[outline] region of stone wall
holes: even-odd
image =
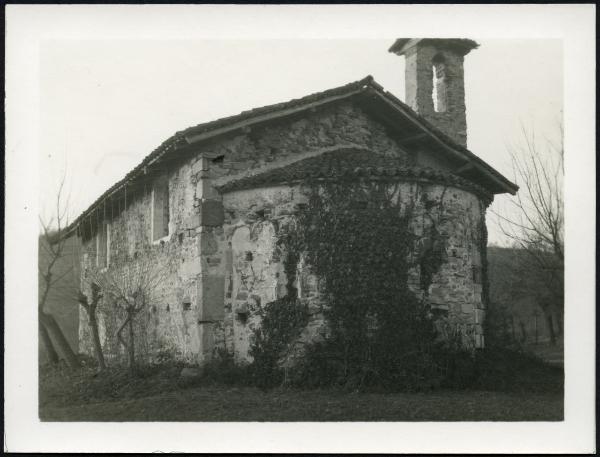
[[[420,203],[415,209],[413,224],[414,233],[421,237],[420,243],[430,243],[433,229],[443,241],[442,265],[432,278],[431,284],[427,290],[420,290],[419,270],[415,267],[411,273],[411,286],[414,291],[427,299],[435,316],[439,318],[438,327],[442,334],[457,330],[465,337],[463,344],[479,347],[483,345],[483,325],[485,302],[482,289],[485,278],[483,266],[487,241],[484,233],[486,205],[475,195],[467,191],[445,186],[428,184],[415,186],[414,193]]]
[[[441,131],[461,145],[466,146],[467,142],[466,110],[464,84],[464,57],[457,52],[446,49],[441,49],[432,45],[423,45],[419,44],[408,50],[406,54],[405,79],[406,91],[406,103],[413,109]],[[443,56],[445,63],[447,104],[444,112],[435,112],[433,100],[434,60],[435,56]]]
[[[410,229],[417,235],[414,254],[416,258],[418,249],[436,239],[442,239],[443,263],[433,276],[430,286],[424,289],[419,267],[416,263],[410,271],[409,285],[415,294],[430,303],[440,330],[449,334],[459,332],[467,346],[482,346],[484,302],[482,295],[481,252],[481,225],[484,221],[485,207],[476,196],[464,190],[434,184],[414,183],[402,183],[395,196],[405,203],[416,202]],[[232,352],[238,362],[251,360],[247,350],[252,342],[252,333],[260,323],[260,312],[265,303],[284,297],[286,280],[283,264],[283,254],[278,248],[277,240],[280,228],[293,223],[294,215],[307,200],[307,189],[295,186],[254,189],[232,192],[224,195],[224,205],[229,215],[225,223],[225,238],[231,249],[231,261],[228,281],[230,285],[227,297],[222,346]],[[302,333],[296,346],[309,343],[322,336],[326,330],[323,313],[323,304],[319,296],[318,281],[310,272],[308,267],[300,262],[296,285],[300,299],[308,302],[310,315],[309,325]],[[301,353],[301,348],[295,347],[292,352]],[[440,236],[432,237],[433,231]],[[243,310],[242,319],[238,311]]]
[[[110,222],[109,272],[116,277],[138,256],[144,256],[148,247],[160,260],[157,267],[168,271],[162,285],[152,292],[153,302],[138,320],[140,354],[149,357],[162,351],[190,361],[201,362],[210,358],[215,351],[223,347],[218,337],[228,331],[230,347],[237,327],[232,324],[226,326],[229,301],[223,309],[226,294],[231,293],[232,281],[231,274],[232,240],[225,241],[223,219],[232,217],[223,209],[222,197],[213,187],[219,181],[255,169],[316,154],[326,148],[344,145],[362,145],[384,155],[406,159],[406,152],[389,138],[384,128],[370,119],[357,107],[347,103],[323,109],[300,118],[291,119],[202,145],[190,159],[171,165],[163,171],[168,178],[170,214],[169,235],[156,244],[151,241],[152,179],[123,195],[102,204],[94,214],[82,221],[80,233],[90,232],[82,239],[82,288],[88,295],[96,258],[97,228],[104,218]],[[100,305],[101,336],[108,357],[123,357],[123,349],[114,335],[123,317],[108,302]],[[80,351],[92,354],[91,341],[85,311],[80,310]],[[236,249],[247,242],[243,229],[235,237]],[[176,259],[175,265],[168,265],[167,259]],[[240,327],[239,332],[241,336],[247,327]]]
[[[390,138],[384,127],[371,119],[352,103],[340,103],[334,107],[326,108],[298,119],[292,119],[263,127],[256,127],[246,133],[199,147],[198,152],[212,158],[208,177],[216,180],[217,185],[227,181],[227,177],[260,168],[277,165],[309,156],[329,148],[345,146],[357,146],[371,150],[376,154],[408,160],[406,151]]]
[[[140,357],[150,359],[162,353],[195,363],[204,363],[220,350],[231,352],[239,362],[248,360],[253,330],[260,323],[260,308],[283,295],[286,282],[281,253],[275,242],[279,228],[293,220],[294,213],[306,197],[299,187],[275,187],[220,194],[214,187],[240,176],[318,154],[329,148],[352,146],[367,148],[377,154],[408,161],[408,153],[387,134],[385,129],[350,103],[340,104],[299,117],[199,145],[193,156],[165,167],[162,174],[168,178],[170,218],[169,235],[156,242],[151,241],[152,181],[161,177],[149,175],[146,182],[128,190],[126,209],[124,194],[101,205],[97,212],[82,221],[82,288],[88,294],[90,281],[101,272],[95,267],[97,228],[104,217],[110,222],[108,273],[118,278],[123,277],[131,265],[149,260],[164,277],[152,292],[152,300],[136,321],[137,334],[136,349]],[[475,244],[484,209],[475,196],[463,190],[406,183],[405,195],[414,194],[423,206],[421,218],[415,220],[415,230],[427,234],[432,220],[448,240],[448,261],[425,294],[439,305],[440,313],[459,317],[462,322],[475,328],[475,309],[479,309],[481,290],[473,282],[473,264],[477,264],[478,252]],[[125,352],[116,339],[116,331],[124,317],[105,299],[100,308],[101,335],[107,358],[122,358]],[[311,319],[303,339],[316,338],[322,326],[322,305],[319,301],[315,279],[307,269],[298,278],[301,298],[310,302]],[[92,354],[91,342],[85,311],[80,310],[80,350]]]
[[[89,295],[91,281],[108,277],[122,286],[120,279],[135,265],[151,265],[151,274],[156,275],[161,279],[150,289],[151,301],[136,320],[138,336],[136,343],[136,350],[141,358],[149,358],[163,352],[170,352],[178,358],[195,361],[200,347],[200,335],[197,324],[198,304],[197,276],[201,273],[200,253],[200,239],[197,228],[188,226],[189,220],[195,213],[196,188],[192,185],[191,166],[185,166],[168,172],[170,219],[168,236],[156,242],[151,241],[151,222],[152,182],[128,191],[126,208],[124,199],[107,202],[94,217],[84,221],[82,229],[92,230],[93,236],[83,236],[82,275],[82,290]],[[124,317],[106,297],[100,304],[99,309],[101,332],[105,353],[109,359],[122,357],[124,352],[116,337],[116,332]],[[105,271],[96,266],[96,227],[103,216],[110,222],[109,265]],[[86,311],[80,310],[80,350],[91,354],[92,350]]]

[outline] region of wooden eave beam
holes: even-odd
[[[454,172],[456,175],[460,175],[463,173],[473,170],[475,167],[473,163],[471,162],[467,162],[467,163],[463,165],[454,171]]]
[[[387,95],[379,93],[373,90],[371,92],[377,96],[381,101],[399,111],[406,114],[411,120],[414,125],[424,132],[429,134],[430,138],[438,144],[442,148],[455,157],[463,161],[470,156],[472,156],[474,161],[482,161],[471,152],[460,152],[456,150],[448,145],[434,134],[429,132],[429,129],[403,109],[396,103],[389,99]],[[514,195],[518,187],[514,187],[504,182],[491,171],[483,165],[476,164],[476,169],[482,173],[488,180],[498,186],[498,189]]]

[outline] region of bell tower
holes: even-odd
[[[393,44],[388,51],[406,58],[405,81],[406,103],[414,110],[442,132],[459,144],[466,147],[467,137],[464,74],[464,56],[479,46],[475,41],[468,39],[438,39],[428,38],[418,39],[400,38]]]

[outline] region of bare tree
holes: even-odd
[[[564,296],[564,205],[563,198],[564,158],[562,125],[559,125],[559,141],[552,141],[547,138],[537,139],[534,129],[528,129],[522,126],[522,139],[517,145],[509,148],[515,180],[520,189],[515,198],[510,201],[508,210],[501,213],[496,212],[502,232],[513,241],[514,245],[527,253],[518,267],[518,274],[528,278],[528,285],[534,289],[535,299],[546,315],[552,344],[556,342],[555,324],[558,324],[559,333],[561,323],[554,323],[553,310],[562,316]]]
[[[100,340],[97,315],[97,310],[98,304],[102,296],[100,292],[100,287],[95,283],[91,283],[91,301],[80,289],[78,299],[79,304],[84,308],[88,316],[88,321],[92,336],[93,345],[98,364],[100,370],[106,369],[106,365],[102,349],[102,345]]]
[[[159,287],[167,278],[172,260],[168,254],[159,260],[159,248],[153,249],[149,247],[143,252],[139,253],[133,258],[129,258],[119,261],[107,268],[93,267],[89,269],[89,276],[96,291],[95,297],[98,297],[101,290],[106,307],[109,312],[119,310],[125,315],[116,333],[117,339],[127,352],[128,364],[133,375],[136,370],[136,359],[135,328],[136,318],[143,313],[154,300]],[[127,329],[127,336],[122,335]]]
[[[67,240],[63,235],[64,228],[68,225],[67,212],[68,205],[64,204],[62,197],[64,185],[64,176],[60,183],[56,199],[55,215],[46,222],[40,217],[41,226],[43,231],[40,241],[40,257],[38,266],[39,274],[38,317],[39,321],[40,335],[45,346],[51,362],[58,362],[58,352],[62,355],[69,367],[76,368],[80,366],[78,358],[69,344],[60,326],[52,314],[45,309],[50,292],[55,287],[68,275],[73,273],[71,268],[67,268],[63,271],[58,271],[58,265],[64,257]],[[54,348],[55,343],[58,351]]]
[[[68,222],[69,198],[63,198],[65,176],[63,175],[59,187],[56,200],[55,215],[46,222],[40,218],[43,232],[40,242],[40,248],[46,261],[41,261],[40,266],[44,271],[40,271],[41,283],[45,284],[40,294],[40,302],[45,303],[49,294],[56,299],[66,303],[78,303],[86,312],[88,316],[88,322],[93,338],[93,345],[99,369],[103,371],[106,367],[99,335],[98,322],[96,312],[98,303],[101,298],[98,288],[93,286],[89,298],[82,292],[79,275],[75,276],[79,270],[74,266],[81,262],[79,244],[75,234],[67,234]],[[52,341],[45,326],[41,324],[44,319],[53,328],[60,345],[68,344],[54,317],[46,313],[40,314],[40,334],[50,359],[54,363],[59,359],[52,345]],[[61,270],[59,275],[53,274],[58,265]],[[62,281],[72,275],[72,281]],[[69,355],[67,359],[72,360],[74,356]]]

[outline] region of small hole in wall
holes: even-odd
[[[255,214],[260,218],[264,218],[265,214],[265,210],[263,209],[255,211]]]
[[[253,259],[253,253],[250,251],[246,251],[245,256],[245,260],[248,261],[252,261]]]
[[[435,200],[425,200],[424,207],[425,205],[426,210],[428,210],[434,207],[436,203]]]
[[[156,313],[157,309],[156,306],[153,305],[151,308],[152,313]]]
[[[442,307],[432,307],[431,312],[434,320],[441,318],[444,318],[448,316],[448,309],[444,306],[440,306]]]
[[[212,159],[212,163],[217,164],[222,164],[224,161],[224,155],[220,155]]]
[[[236,319],[239,323],[244,324],[246,324],[248,320],[248,314],[247,312],[244,312],[240,313],[235,313],[236,315]]]
[[[166,312],[170,312],[170,307],[167,303],[166,310]]]
[[[138,257],[138,252],[136,252],[138,251],[134,252],[133,257],[135,259],[139,258]]]
[[[184,243],[183,242],[184,237],[183,233],[179,233],[178,236],[178,241],[180,245]]]
[[[261,305],[261,299],[259,295],[254,294],[250,296],[254,301],[257,306],[260,307]]]
[[[185,301],[184,301],[182,305],[184,311],[189,311],[191,308],[191,302]]]

